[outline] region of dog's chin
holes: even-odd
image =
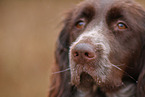
[[[79,88],[81,90],[86,91],[91,89],[91,87],[92,89],[95,84],[95,82],[91,75],[90,75],[87,73],[83,72],[82,74],[81,72],[80,79],[80,84],[76,87]]]
[[[119,82],[118,85],[116,85],[110,82],[111,81],[107,82],[103,83],[104,82],[99,83],[95,81],[97,80],[93,78],[95,77],[93,77],[89,74],[85,72],[82,72],[80,75],[80,79],[79,84],[77,83],[73,83],[78,89],[84,91],[93,90],[94,91],[98,88],[99,88],[103,91],[101,92],[112,92],[116,91],[122,87],[123,85],[121,80],[120,84]]]

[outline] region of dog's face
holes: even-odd
[[[69,32],[71,37],[71,44],[69,54],[69,58],[71,73],[71,83],[76,86],[82,89],[86,89],[91,87],[95,85],[101,87],[104,91],[115,90],[123,85],[122,79],[126,72],[127,67],[133,65],[136,60],[134,56],[138,57],[141,50],[142,42],[142,33],[140,29],[142,29],[142,19],[143,17],[140,11],[141,7],[137,5],[130,1],[108,0],[89,0],[84,2],[79,5],[71,12],[69,17],[67,20],[69,21],[66,26],[69,28]],[[119,1],[121,3],[115,3]],[[137,23],[140,22],[140,24]]]

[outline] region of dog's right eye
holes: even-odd
[[[78,21],[75,26],[77,27],[75,28],[82,29],[85,27],[86,23],[83,21]]]

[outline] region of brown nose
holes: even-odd
[[[72,55],[75,62],[85,64],[83,63],[89,62],[97,57],[96,56],[96,55],[92,45],[91,45],[87,43],[80,43],[76,45],[75,46],[72,50]]]

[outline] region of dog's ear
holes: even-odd
[[[136,66],[136,68],[139,73],[138,81],[137,86],[137,97],[145,97],[145,26],[141,28],[143,29],[141,30],[142,32],[141,39],[142,37],[142,50],[140,56],[139,62]],[[145,24],[145,11],[144,14],[144,21],[143,19],[144,22],[144,26]]]
[[[71,92],[72,86],[69,84],[70,80],[70,72],[69,70],[64,72],[59,72],[67,69],[69,69],[69,57],[68,53],[69,54],[70,38],[70,30],[69,25],[71,18],[71,12],[70,12],[64,22],[64,26],[58,38],[56,45],[55,55],[56,63],[53,67],[53,73],[54,73],[51,77],[51,82],[50,86],[51,84],[49,95],[49,97],[71,97]]]
[[[144,70],[142,70],[138,80],[137,91],[137,97],[145,97],[145,65],[143,69]]]
[[[137,95],[136,93],[137,97],[145,97],[145,9],[141,6],[138,4],[137,5],[135,1],[132,5],[127,6],[128,8],[127,7],[128,11],[128,15],[127,13],[126,16],[129,16],[128,20],[132,22],[130,23],[131,27],[135,30],[133,31],[137,32],[137,35],[141,35],[138,38],[141,43],[138,43],[142,46],[139,49],[139,54],[137,55],[135,60],[137,60],[137,62],[135,62],[135,67],[133,67],[134,69],[132,74],[134,73],[133,77],[137,78]]]
[[[140,71],[140,72],[137,85],[137,97],[145,97],[145,47],[144,45],[143,50],[141,56],[140,65],[139,63]]]
[[[142,33],[141,34],[142,48],[139,61],[138,65],[136,66],[136,70],[138,67],[139,74],[137,86],[137,97],[145,97],[145,9],[144,8],[140,8],[139,11],[139,13],[141,17],[137,17],[140,18],[140,22],[139,20],[138,23],[140,25],[137,25],[141,28],[138,30]]]

